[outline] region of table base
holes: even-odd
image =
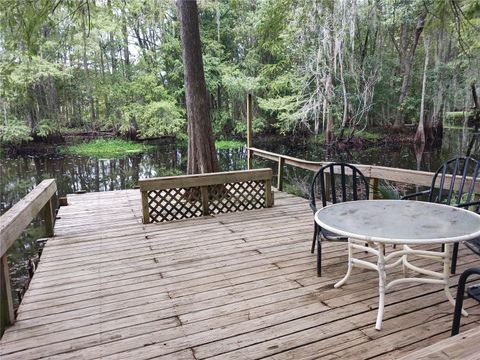
[[[444,285],[444,293],[452,305],[456,304],[450,292],[448,283],[450,272],[450,244],[445,244],[444,251],[436,252],[438,251],[415,250],[404,244],[402,250],[395,251],[385,256],[385,244],[369,242],[367,247],[364,240],[348,239],[348,269],[346,275],[333,286],[336,288],[340,287],[347,281],[351,274],[353,267],[359,267],[377,271],[379,275],[379,303],[376,324],[375,328],[380,331],[383,317],[384,307],[385,293],[394,286],[402,283],[413,282]],[[408,255],[414,255],[423,258],[433,259],[443,262],[443,273],[437,272],[415,266],[408,261]],[[386,280],[386,270],[398,265],[402,265],[403,269],[404,278],[394,280],[388,283]],[[354,249],[356,249],[370,253],[377,256],[377,264],[360,259],[354,258]],[[412,270],[420,274],[428,276],[428,278],[410,277],[406,277],[406,269]],[[462,309],[462,315],[467,316],[467,312]],[[392,263],[387,263],[398,257],[400,257]]]

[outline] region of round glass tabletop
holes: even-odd
[[[469,240],[480,236],[480,215],[468,210],[440,204],[428,202],[401,200],[362,200],[333,204],[320,209],[315,216],[315,220],[321,227],[338,234],[361,240],[404,244],[413,243],[419,244],[432,243],[443,243]]]

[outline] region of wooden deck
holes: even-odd
[[[349,283],[340,289],[333,289],[333,283],[343,276],[346,266],[345,243],[325,244],[323,278],[316,277],[315,256],[309,253],[312,233],[312,215],[304,199],[276,192],[274,208],[168,223],[143,225],[142,220],[140,194],[137,190],[69,195],[69,206],[61,208],[55,230],[57,235],[48,241],[38,269],[20,307],[16,324],[8,329],[1,340],[1,360],[22,359],[230,359],[395,359],[449,337],[453,310],[438,285],[402,285],[387,294],[383,329],[378,333],[374,328],[376,316],[378,278],[376,272],[356,270]],[[471,316],[462,319],[461,332],[480,326],[480,308],[470,299],[465,302]],[[458,273],[479,260],[461,245]],[[457,280],[457,276],[451,279],[452,291]],[[440,269],[440,264],[431,264],[431,269]],[[429,267],[428,260],[421,260],[422,265]]]

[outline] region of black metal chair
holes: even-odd
[[[401,199],[410,199],[416,197],[423,196],[427,196],[427,201],[440,203],[468,209],[478,212],[480,208],[480,201],[475,201],[475,186],[479,180],[480,162],[471,157],[457,157],[447,161],[442,164],[433,177],[431,187],[426,190],[406,195]],[[455,243],[452,254],[451,273],[455,274],[458,249],[458,243]]]
[[[344,163],[331,163],[321,167],[314,176],[311,184],[310,199],[310,207],[315,215],[317,209],[317,199],[321,200],[322,207],[326,206],[328,201],[332,203],[351,201],[362,199],[368,199],[369,195],[368,183],[365,177],[355,166]],[[333,233],[322,228],[314,222],[314,232],[311,250],[313,254],[317,243],[317,275],[321,277],[321,241],[347,241],[347,238]]]
[[[462,311],[464,298],[465,288],[467,280],[470,276],[475,274],[480,275],[480,268],[471,268],[464,271],[460,277],[457,290],[457,295],[455,305],[454,315],[451,335],[453,336],[459,333],[461,313]],[[467,292],[470,296],[474,298],[478,301],[480,301],[479,292],[480,286],[476,285],[469,288]]]

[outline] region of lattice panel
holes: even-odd
[[[262,208],[266,207],[265,194],[265,184],[261,181],[247,181],[245,182],[239,182],[216,185],[212,185],[208,187],[209,197],[209,212],[212,214],[224,213],[256,209]]]
[[[203,215],[202,211],[201,192],[199,187],[193,187],[189,188],[176,188],[161,190],[147,191],[150,222],[160,222],[198,217]]]

